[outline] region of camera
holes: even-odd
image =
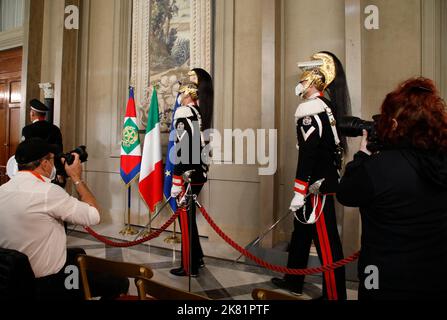
[[[368,140],[367,149],[374,153],[382,149],[383,145],[378,136],[377,130],[377,126],[381,116],[379,115],[373,116],[373,121],[367,121],[357,117],[345,117],[340,121],[339,125],[340,133],[347,137],[358,137],[363,135],[363,130],[366,130],[368,133]]]
[[[61,153],[56,155],[55,158],[55,165],[57,170],[57,174],[66,177],[68,177],[63,164],[72,165],[75,159],[73,153],[77,153],[81,162],[82,163],[87,161],[88,159],[88,154],[86,150],[86,146],[80,146],[67,153]],[[63,160],[61,159],[65,159],[65,163]]]

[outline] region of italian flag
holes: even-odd
[[[163,169],[161,149],[161,141],[159,117],[159,109],[156,89],[154,87],[148,117],[148,121],[144,143],[139,184],[139,191],[141,196],[148,206],[151,212],[155,212],[156,205],[162,201],[163,197]]]

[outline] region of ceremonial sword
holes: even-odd
[[[166,200],[166,201],[154,216],[155,217],[151,218],[149,223],[145,225],[145,226],[137,235],[134,241],[136,241],[147,229],[156,218],[160,215],[162,211],[169,203],[172,198],[172,196]]]
[[[290,215],[293,211],[289,210],[286,215],[285,215],[278,220],[270,227],[253,241],[247,245],[247,248],[253,247],[255,246],[259,243],[282,221]],[[313,195],[317,195],[321,186],[325,180],[326,179],[322,179],[317,181],[309,187],[309,192],[304,198],[304,200],[308,198],[309,196]],[[233,262],[237,262],[241,259],[243,255],[242,254]]]

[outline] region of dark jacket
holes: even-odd
[[[416,299],[447,298],[447,155],[436,152],[425,152],[406,147],[385,150],[371,157],[360,151],[347,167],[338,189],[337,198],[341,204],[351,207],[360,207],[362,223],[361,256],[359,262],[360,298],[383,299]],[[365,268],[370,265],[377,266],[379,271],[379,290],[366,290],[364,286]]]
[[[328,116],[322,105],[333,108],[329,104],[329,100],[319,98],[311,101],[307,101],[299,106],[296,116],[296,126],[297,138],[299,149],[299,154],[296,175],[296,181],[300,183],[305,183],[310,186],[318,180],[325,179],[320,190],[323,193],[335,193],[338,184],[339,176],[336,164],[335,155],[336,147],[334,135],[332,131]]]
[[[202,184],[206,182],[209,168],[207,156],[201,153],[206,152],[204,139],[203,138],[201,116],[199,107],[195,105],[188,105],[179,107],[174,116],[174,125],[176,137],[175,136],[176,163],[174,167],[174,176],[181,176],[187,171],[193,170],[191,177],[192,184]]]

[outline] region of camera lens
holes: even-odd
[[[344,117],[340,122],[339,124],[339,128],[342,135],[349,137],[355,137],[362,136],[363,134],[363,130],[367,128],[368,126],[368,122],[356,117]]]

